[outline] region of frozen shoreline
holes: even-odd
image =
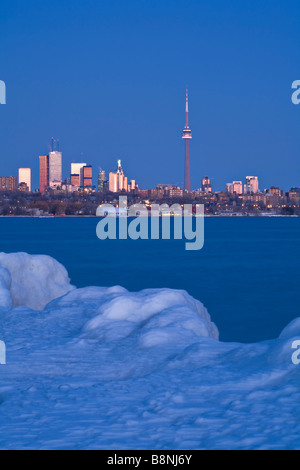
[[[7,344],[7,365],[0,367],[1,378],[0,393],[0,448],[48,448],[157,449],[238,448],[245,449],[300,448],[300,426],[299,411],[300,389],[300,366],[291,363],[291,343],[300,338],[300,319],[295,319],[282,333],[279,339],[252,344],[224,343],[218,341],[218,332],[204,306],[184,291],[165,289],[149,289],[133,293],[119,286],[107,288],[93,287],[74,289],[71,285],[64,267],[51,258],[20,254],[0,255],[0,336]]]

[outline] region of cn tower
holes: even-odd
[[[182,134],[182,138],[185,139],[185,165],[184,186],[184,191],[191,192],[190,170],[189,151],[189,141],[192,137],[192,133],[190,129],[189,130],[188,119],[188,90],[186,87],[186,109],[185,113],[186,115],[185,122],[185,126]]]

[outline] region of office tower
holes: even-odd
[[[103,192],[105,184],[107,181],[106,175],[105,171],[100,168],[99,170],[98,179],[98,192]]]
[[[48,155],[41,155],[43,156],[39,156],[40,168],[40,192],[43,196],[45,194],[45,190],[49,187],[49,159]]]
[[[109,191],[112,192],[117,192],[128,191],[128,180],[126,176],[125,178],[124,172],[121,165],[121,160],[117,160],[117,168],[116,173],[109,172]]]
[[[62,153],[56,150],[49,152],[49,187],[52,188],[56,188],[61,185],[62,181]]]
[[[92,176],[92,167],[91,165],[87,165],[82,168],[83,174],[83,187],[90,187],[93,185]]]
[[[127,188],[131,191],[134,191],[136,188],[136,182],[135,180],[131,180],[129,186],[129,188]]]
[[[243,194],[243,185],[242,181],[233,181],[233,182],[226,185],[227,189],[227,192],[231,194],[235,193],[238,194]]]
[[[80,183],[80,175],[78,174],[71,174],[70,183],[72,186],[76,186],[77,188],[81,186]]]
[[[24,183],[27,185],[29,193],[30,191],[31,193],[31,169],[29,168],[19,168],[18,173],[18,181],[19,185],[23,183]]]
[[[188,105],[188,89],[186,89],[186,101],[185,122],[185,126],[182,135],[182,137],[185,141],[185,163],[184,184],[184,190],[188,192],[191,192],[190,167],[189,152],[189,141],[192,137],[192,133],[190,129],[189,130],[188,119],[188,112],[189,114]]]
[[[246,182],[244,190],[245,193],[258,193],[259,191],[259,186],[258,177],[256,176],[246,176]]]
[[[17,177],[7,176],[9,177],[0,177],[0,190],[9,191],[16,191],[17,189]]]
[[[109,191],[112,192],[118,192],[117,180],[117,176],[116,173],[109,172]]]
[[[213,192],[212,191],[212,186],[209,178],[207,176],[202,179],[202,188],[201,186],[202,191],[206,192],[207,193]]]
[[[83,177],[83,167],[84,167],[88,164],[84,163],[71,163],[71,175],[79,175],[80,179],[79,185],[77,186],[84,186]]]

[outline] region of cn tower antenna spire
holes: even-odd
[[[190,192],[191,192],[190,170],[189,151],[189,141],[192,137],[192,133],[190,129],[189,130],[188,117],[188,89],[186,86],[186,98],[185,119],[185,127],[182,134],[182,138],[185,139],[185,170],[184,183],[184,187],[185,191]]]
[[[186,127],[188,127],[188,89],[186,86]]]

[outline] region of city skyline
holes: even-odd
[[[34,189],[44,195],[47,189],[59,189],[64,185],[69,185],[75,188],[93,187],[97,191],[99,191],[99,177],[102,183],[107,183],[107,190],[111,192],[119,192],[133,190],[138,188],[135,178],[128,181],[121,164],[121,159],[117,159],[117,168],[116,172],[110,171],[107,178],[105,171],[100,166],[97,176],[97,185],[94,185],[93,166],[86,163],[71,162],[70,167],[70,173],[64,178],[62,174],[62,152],[55,150],[52,144],[52,149],[48,155],[39,155],[39,188]],[[230,193],[244,194],[261,192],[259,188],[259,181],[257,176],[246,176],[245,184],[240,181],[233,181],[233,183],[226,183],[225,190]],[[184,170],[185,184],[181,191],[189,193],[196,191],[212,192],[212,186],[210,178],[207,176],[202,177],[200,186],[192,189],[190,185],[189,158],[188,161],[188,173],[187,170],[187,149],[185,144],[185,163]],[[25,184],[29,192],[33,192],[31,182],[31,168],[18,168],[18,177],[14,176],[2,176],[2,178],[13,179],[17,181],[17,185],[23,190]],[[188,116],[186,119],[186,125],[183,132],[183,139],[185,132],[189,135],[187,139],[191,139],[191,132],[188,126]],[[179,190],[180,186],[169,183],[163,184],[156,184],[156,188],[160,186],[177,188]],[[188,113],[188,107],[186,107],[186,113]],[[148,190],[152,188],[140,188]],[[235,186],[239,186],[238,190]],[[103,185],[101,191],[104,189]]]
[[[115,192],[127,191],[127,186],[131,190],[138,188],[135,179],[131,179],[130,184],[125,176],[121,163],[121,159],[117,159],[117,171],[109,170],[107,180],[103,179],[106,172],[99,165],[97,174],[93,173],[93,166],[86,163],[73,162],[69,163],[70,170],[66,177],[62,172],[62,152],[54,150],[52,145],[52,150],[46,155],[39,155],[39,184],[36,189],[32,189],[31,168],[18,168],[17,172],[18,176],[12,175],[2,175],[1,179],[15,179],[14,187],[27,184],[29,192],[33,192],[40,191],[43,195],[46,189],[56,189],[61,187],[61,185],[70,185],[76,187],[92,187],[99,192],[99,180],[100,174],[102,174],[102,181],[107,183],[107,190]],[[204,176],[199,180],[199,185],[194,188],[186,189],[187,150],[185,145],[185,155],[184,174],[185,182],[182,186],[182,190],[188,192],[202,191],[207,192],[220,192],[225,191],[229,193],[245,194],[263,192],[271,188],[277,188],[284,192],[287,192],[295,188],[299,188],[299,185],[293,186],[290,185],[288,190],[285,190],[281,187],[273,184],[263,189],[259,187],[259,181],[261,181],[258,176],[245,176],[245,184],[240,180],[234,180],[230,183],[225,183],[223,188],[219,189],[213,188],[211,182],[212,177]],[[161,184],[157,183],[152,188],[139,188],[149,190],[159,186],[169,186],[180,188],[180,185],[168,182]],[[189,140],[191,137],[191,132],[188,126],[184,128],[183,135],[186,132],[190,133]]]
[[[48,178],[50,187],[56,187],[56,182],[63,181],[72,176],[72,165],[77,166],[79,165],[84,166],[94,166],[76,162],[64,163],[62,159],[62,152],[58,151],[59,145],[59,140],[56,140],[52,137],[48,145],[49,151],[47,154],[49,160],[48,165]],[[193,166],[193,156],[190,160],[189,149],[189,141],[192,137],[192,133],[189,127],[189,110],[188,89],[186,86],[185,124],[182,134],[182,138],[185,142],[184,152],[185,158],[184,163],[183,182],[179,183],[176,183],[168,181],[167,184],[175,184],[179,187],[181,187],[188,191],[200,189],[201,185],[201,180],[206,177],[200,175],[198,179],[199,181],[193,189],[191,183],[191,174],[194,182],[196,178],[190,169],[191,161]],[[66,165],[71,165],[71,173],[64,177],[63,170],[65,174]],[[56,170],[60,174],[51,174],[57,166],[55,162],[57,162],[60,161],[60,169]],[[297,187],[298,183],[295,185],[289,185],[285,189],[283,186],[277,185],[286,191],[293,187]],[[93,178],[92,185],[98,187],[95,182],[97,177],[94,173]],[[36,187],[36,189],[41,188],[41,180],[39,175],[39,183]],[[261,180],[267,179],[267,175],[261,176]],[[34,174],[35,172],[35,167],[29,169]],[[32,184],[31,173],[30,175],[30,182],[31,186],[36,186]],[[83,186],[82,181],[82,175],[80,178],[80,186]],[[215,191],[221,191],[225,188],[220,187]],[[233,180],[233,183],[241,183],[239,180]],[[112,165],[108,171],[108,173],[112,173]],[[139,169],[138,163],[134,171]],[[210,176],[210,180],[214,180],[214,176]],[[98,166],[99,170],[103,167],[99,164]],[[151,187],[155,187],[158,183],[157,182]],[[223,183],[227,186],[232,183]],[[42,155],[40,159],[46,157]],[[121,161],[118,157],[116,161]],[[18,168],[19,172],[22,168]],[[9,177],[13,175],[5,175]],[[270,187],[275,185],[273,183]]]
[[[105,174],[100,165],[97,180],[97,184],[94,184],[93,171],[93,166],[86,163],[71,162],[71,170],[68,176],[64,178],[62,171],[63,166],[62,159],[62,152],[59,151],[59,140],[52,137],[49,147],[49,154],[45,155],[39,156],[40,163],[39,176],[40,183],[38,188],[43,195],[47,188],[54,189],[61,187],[62,184],[69,185],[76,188],[83,187],[94,187],[99,191],[99,178],[101,172]],[[176,187],[178,189],[182,186],[184,190],[189,193],[201,189],[208,192],[212,192],[211,178],[203,175],[201,185],[192,188],[191,183],[190,158],[189,149],[189,140],[192,139],[192,133],[189,127],[189,106],[188,89],[186,86],[185,111],[185,126],[182,133],[182,138],[185,142],[184,151],[184,181],[183,185],[171,183],[169,180],[166,185]],[[109,191],[116,192],[132,190],[138,187],[135,178],[128,184],[128,179],[124,174],[121,164],[121,159],[117,159],[117,172],[110,170],[107,181]],[[235,180],[231,183],[226,183],[225,188],[228,193],[247,194],[260,192],[258,178],[257,176],[246,176],[246,180],[245,184],[239,180]],[[23,185],[28,182],[29,191],[31,191],[31,168],[18,168],[18,183]],[[28,170],[30,174],[22,177]],[[103,182],[100,185],[103,191]],[[289,189],[294,188],[291,185]],[[223,191],[219,189],[217,192]],[[274,184],[270,187],[275,187]],[[158,186],[156,181],[156,187]]]
[[[2,174],[16,174],[17,167],[31,167],[33,188],[38,187],[38,168],[34,168],[36,155],[48,153],[49,135],[61,136],[64,156],[63,173],[68,173],[68,161],[87,161],[96,168],[100,165],[109,171],[118,157],[126,164],[126,172],[134,176],[142,187],[156,186],[158,170],[161,180],[183,185],[182,140],[184,88],[188,85],[191,104],[190,112],[193,134],[191,149],[191,185],[195,188],[203,175],[211,175],[213,186],[221,191],[225,182],[241,179],[241,175],[258,174],[262,180],[262,187],[279,186],[285,190],[298,185],[297,177],[300,173],[299,144],[299,108],[291,103],[291,85],[299,76],[297,57],[300,32],[296,18],[300,17],[300,4],[293,0],[288,3],[235,2],[230,6],[220,1],[205,2],[189,1],[187,10],[181,2],[145,3],[131,0],[118,7],[118,15],[110,2],[97,3],[86,0],[83,17],[79,4],[46,0],[41,8],[36,8],[33,0],[28,1],[19,15],[11,4],[4,0],[0,7],[1,34],[4,47],[0,50],[1,76],[7,87],[7,102],[0,109]],[[48,21],[57,11],[55,25]]]

